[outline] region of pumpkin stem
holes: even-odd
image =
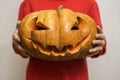
[[[58,8],[58,13],[62,8],[63,10],[63,5],[60,5]]]

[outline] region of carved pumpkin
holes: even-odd
[[[86,15],[81,13],[75,12],[71,11],[73,10],[63,8],[58,11],[54,10],[45,10],[31,13],[26,16],[25,17],[21,22],[19,29],[19,33],[21,41],[22,46],[27,50],[30,55],[34,57],[39,58],[46,60],[70,60],[78,58],[81,58],[86,56],[89,55],[88,51],[92,46],[92,40],[95,39],[95,36],[97,32],[96,27],[96,25],[93,19]]]

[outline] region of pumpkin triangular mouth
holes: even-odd
[[[89,38],[90,37],[90,34],[85,37],[83,40],[75,45],[74,46],[71,44],[71,45],[63,46],[63,48],[62,49],[58,49],[56,46],[47,45],[47,46],[42,45],[42,44],[36,41],[33,41],[33,40],[31,41],[32,42],[33,46],[35,49],[38,49],[39,52],[47,52],[47,53],[45,53],[46,55],[49,55],[52,54],[51,52],[54,52],[55,54],[58,54],[60,56],[62,54],[68,53],[68,52],[72,54],[74,53],[74,54],[80,50],[83,44],[80,43],[84,42],[85,39],[86,39],[87,36]],[[89,40],[88,38],[87,40]],[[86,44],[86,43],[83,43]],[[75,49],[75,48],[77,48]],[[44,54],[44,53],[43,54]]]

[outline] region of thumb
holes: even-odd
[[[16,28],[18,28],[20,24],[21,21],[19,20],[16,25]]]
[[[97,26],[97,29],[98,33],[103,33],[103,31],[101,27],[99,26]]]

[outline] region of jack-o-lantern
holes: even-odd
[[[61,9],[58,10],[60,11],[52,10],[46,10],[34,12],[27,15],[21,22],[19,28],[19,33],[21,41],[22,46],[26,49],[29,54],[34,57],[39,58],[46,60],[70,60],[78,58],[78,59],[86,56],[89,55],[88,51],[92,46],[92,40],[95,39],[95,36],[97,32],[96,27],[96,25],[93,19],[90,17],[84,14],[76,12],[71,11],[73,10],[63,8]]]

